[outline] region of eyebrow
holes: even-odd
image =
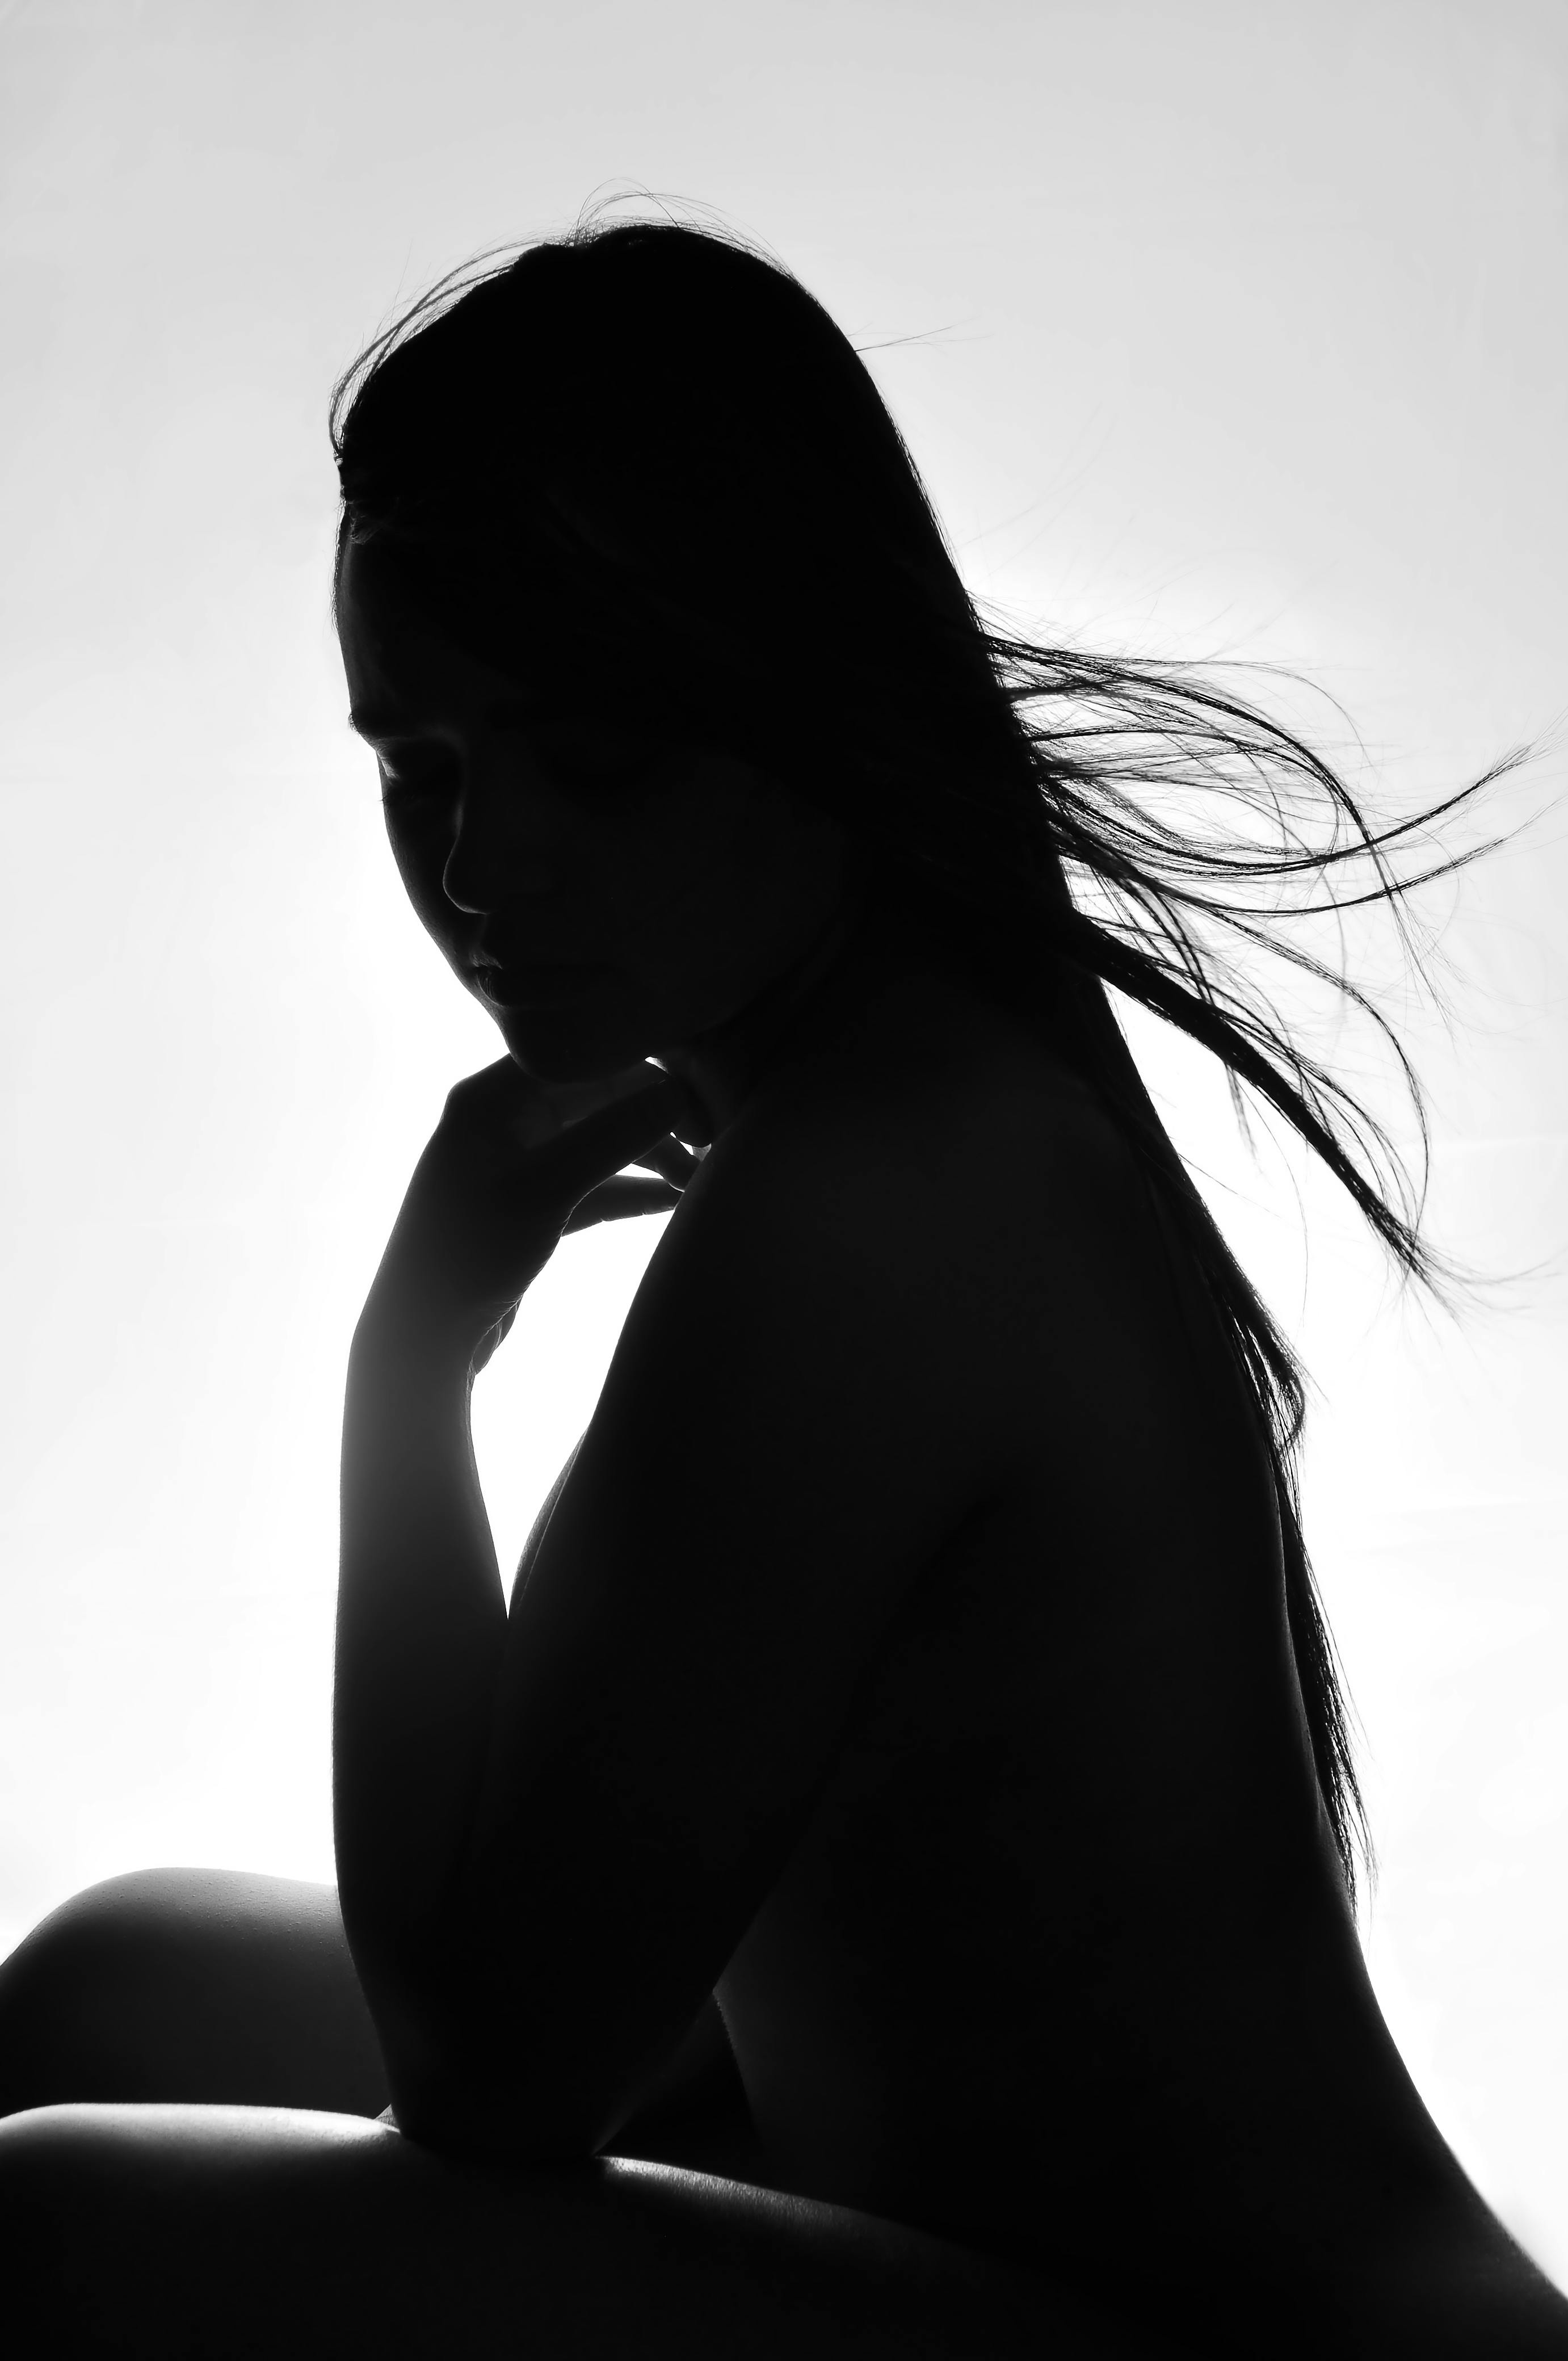
[[[346,728],[369,741],[389,741],[411,733],[420,726],[418,716],[389,708],[356,706],[349,708]],[[501,729],[521,726],[533,716],[533,700],[520,695],[494,701],[485,710],[483,718],[488,727]]]

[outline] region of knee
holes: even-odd
[[[378,2052],[346,1948],[334,1889],[231,1871],[161,1869],[120,1875],[87,1888],[53,1911],[0,1965],[0,2114],[67,2102],[173,2100],[324,2107],[372,2113],[386,2100]]]
[[[145,1950],[148,1917],[157,1892],[140,1876],[114,1878],[77,1894],[53,1911],[0,1964],[0,2113],[7,2116],[60,2099],[85,2097],[101,2074],[100,2050],[110,2013],[126,2010]]]

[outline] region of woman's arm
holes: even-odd
[[[473,1455],[470,1429],[471,1344],[398,1317],[399,1306],[372,1299],[351,1345],[344,1425],[334,1730],[334,1810],[340,1890],[360,1966],[392,2001],[396,1958],[410,1972],[431,1936],[442,1930],[481,1776],[507,1621],[506,1600]]]
[[[346,1929],[380,2037],[399,2125],[431,2147],[513,2161],[589,2155],[615,2135],[674,2052],[786,1861],[818,1795],[868,1662],[910,1579],[992,1485],[1008,1413],[983,1321],[1007,1293],[991,1279],[976,1289],[963,1236],[974,1207],[912,1161],[875,1116],[849,1108],[802,1127],[780,1113],[743,1120],[702,1170],[690,1215],[665,1233],[626,1323],[591,1423],[523,1587],[504,1615],[466,1438],[463,1363],[439,1341],[405,1354],[406,1319],[369,1309],[357,1344],[345,1475],[345,1562],[337,1710],[340,1877]]]
[[[663,1181],[601,1183],[667,1132],[672,1112],[664,1085],[620,1095],[568,1126],[507,1060],[457,1089],[415,1175],[351,1345],[343,1438],[340,1564],[334,1716],[334,1811],[340,1894],[352,1949],[386,2048],[416,2057],[463,1999],[462,1875],[491,1730],[494,1695],[508,1630],[507,1606],[471,1444],[470,1402],[474,1375],[526,1288],[586,1194],[599,1187],[601,1213],[669,1210],[679,1191]]]

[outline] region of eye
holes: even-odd
[[[394,761],[384,754],[378,756],[384,805],[399,807],[430,806],[448,801],[454,790],[457,767],[451,761],[431,756],[418,757],[411,752]]]

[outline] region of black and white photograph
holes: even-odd
[[[1541,0],[0,0],[0,2338],[23,2361],[1568,2361],[1568,8]]]

